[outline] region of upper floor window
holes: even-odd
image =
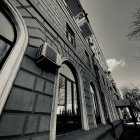
[[[104,77],[102,75],[102,80],[104,85],[106,85],[105,82]]]
[[[85,52],[87,64],[90,68],[91,67],[89,55],[88,54],[86,50]]]
[[[74,33],[68,24],[66,24],[66,36],[69,41],[72,45],[75,45],[75,34]]]
[[[5,14],[6,13],[0,10],[0,69],[1,69],[3,65],[11,50],[15,39],[15,35],[14,28],[12,24],[7,17],[7,15]]]

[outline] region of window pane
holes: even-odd
[[[68,40],[69,40],[72,45],[74,45],[75,36],[74,33],[68,24],[66,26],[66,36]]]
[[[75,81],[75,80],[74,76],[69,67],[65,64],[64,63],[61,67],[60,72],[62,74],[68,78],[73,81]]]
[[[3,15],[1,11],[0,12],[0,35],[4,37],[10,41],[13,42],[14,38],[14,31],[13,27],[6,17]]]
[[[10,45],[5,42],[1,37],[0,39],[0,63],[1,63],[6,54],[10,47]]]
[[[72,114],[72,83],[69,81],[67,81],[67,114]]]
[[[92,95],[93,105],[94,110],[95,114],[96,117],[97,115],[97,107],[96,100],[94,96],[95,95]]]
[[[61,76],[60,77],[59,83],[58,96],[58,101],[57,114],[61,114],[59,115],[65,114],[65,78]]]
[[[64,133],[81,128],[81,118],[80,113],[79,100],[77,100],[78,94],[76,88],[76,81],[74,76],[70,68],[65,64],[63,64],[59,71],[60,73],[59,88],[58,95],[58,99],[57,116],[57,126],[56,130],[57,134],[61,134]]]
[[[77,113],[78,110],[77,99],[77,97],[76,84],[74,84],[74,112],[77,116],[78,115],[78,111]]]
[[[92,86],[90,84],[90,91],[92,95],[92,97],[93,107],[96,119],[97,124],[101,123],[100,113],[99,112],[98,103],[97,99],[96,94]]]

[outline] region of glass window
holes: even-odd
[[[102,75],[102,80],[104,85],[105,85],[105,81],[103,76]]]
[[[89,55],[88,54],[86,50],[85,52],[87,64],[90,68],[91,67]]]
[[[90,91],[92,96],[93,106],[94,111],[96,120],[96,123],[99,124],[101,123],[100,112],[99,113],[98,103],[95,91],[94,90],[92,85],[90,85]]]
[[[81,128],[81,123],[80,110],[78,97],[77,86],[76,80],[71,70],[67,65],[63,64],[61,68],[60,69],[59,87],[58,92],[58,98],[57,115],[57,134],[60,134],[75,130]]]
[[[73,45],[75,44],[75,37],[74,33],[68,24],[66,26],[66,36],[70,43]]]
[[[5,61],[7,57],[11,50],[13,42],[14,42],[14,29],[11,23],[3,13],[4,12],[0,11],[0,68],[1,68]]]

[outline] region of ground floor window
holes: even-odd
[[[67,65],[63,64],[60,71],[59,85],[58,98],[57,115],[57,134],[60,134],[75,130],[80,129],[81,127],[81,116],[79,102],[79,97],[77,89],[77,83],[75,78],[71,70]]]
[[[7,58],[14,44],[15,38],[15,33],[14,29],[15,30],[12,22],[8,16],[5,10],[1,8],[4,8],[0,6],[0,69],[1,69]]]
[[[96,123],[99,124],[101,123],[100,113],[99,110],[97,97],[96,93],[92,85],[90,85],[90,91],[92,96],[93,106],[94,111],[96,120]]]

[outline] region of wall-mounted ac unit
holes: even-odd
[[[44,42],[39,48],[37,51],[36,58],[36,63],[40,66],[45,69],[51,69],[49,68],[54,69],[58,69],[61,65],[61,55],[54,50],[47,42]]]

